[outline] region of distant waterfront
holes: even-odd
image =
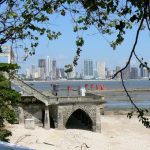
[[[126,97],[126,93],[122,91],[123,89],[121,82],[122,81],[116,80],[59,80],[55,81],[27,81],[26,83],[41,91],[50,91],[51,89],[51,84],[59,84],[59,90],[67,91],[67,87],[70,86],[74,89],[72,90],[78,90],[79,88],[79,86],[85,86],[85,84],[88,84],[89,90],[92,83],[93,84],[95,89],[96,89],[96,85],[101,85],[105,86],[108,91],[101,90],[97,91],[93,90],[96,94],[104,95],[107,102],[107,104],[105,104],[105,108],[108,109],[125,109],[132,108],[132,106],[129,101],[127,95]],[[150,110],[150,91],[148,91],[146,90],[150,90],[150,81],[148,80],[127,80],[126,82],[125,80],[126,87],[131,90],[138,89],[139,91],[136,91],[130,92],[131,96],[132,96],[136,103],[139,107],[146,108]],[[141,90],[145,89],[146,91],[140,91],[140,88]],[[122,90],[119,92],[120,91],[115,92],[115,90]]]
[[[36,86],[34,87],[38,86],[41,90],[49,89],[51,84],[56,83],[60,85],[60,87],[65,87],[69,85],[75,88],[76,88],[81,85],[90,84],[88,85],[92,84],[96,85],[98,84],[102,84],[106,86],[107,86],[108,89],[122,89],[121,81],[119,80],[55,80],[51,81],[24,81],[30,84],[31,83],[32,83]],[[138,80],[126,80],[125,83],[127,87],[127,88],[132,89],[136,89],[134,88],[139,89],[137,88],[142,89],[150,89],[150,81],[148,80],[140,80],[136,79]],[[44,82],[44,85],[40,87],[39,86],[39,84],[43,84]]]

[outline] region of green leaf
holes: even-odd
[[[79,37],[76,41],[76,45],[81,47],[82,46],[84,45],[84,41],[82,37]]]
[[[66,14],[64,9],[62,10],[61,11],[61,15],[64,16],[66,15],[64,14]]]
[[[77,32],[78,31],[78,27],[76,25],[74,28],[74,32]]]

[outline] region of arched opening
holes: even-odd
[[[80,109],[77,110],[71,114],[71,115],[68,120],[66,124],[66,128],[69,129],[79,129],[88,130],[92,130],[92,121],[88,114],[82,110]]]
[[[53,118],[50,116],[50,128],[55,128],[55,126]]]

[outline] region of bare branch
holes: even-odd
[[[6,0],[0,0],[0,5],[4,3]]]
[[[134,102],[129,93],[124,83],[122,71],[120,72],[121,76],[122,85],[131,103],[137,111],[137,116],[138,114],[139,121],[141,121],[143,125],[147,128],[150,128],[150,122],[148,118],[144,117],[145,113],[146,113],[149,111],[145,109],[146,110],[141,109],[138,107],[137,106]],[[131,118],[133,114],[133,113],[134,112],[130,113],[129,112],[127,116],[129,116],[129,118]],[[130,117],[129,115],[130,114]]]
[[[143,24],[145,18],[143,13],[143,16],[141,20],[140,24],[137,31],[135,41],[132,49],[128,60],[125,66],[114,74],[112,78],[114,78],[121,72],[126,69],[130,62],[132,57],[135,50],[135,48],[137,44],[140,31]]]
[[[134,50],[134,55],[141,65],[147,69],[148,70],[150,70],[150,67],[149,67],[144,63],[142,61],[137,55]]]
[[[150,30],[150,26],[146,17],[146,22],[149,32]]]
[[[123,78],[123,74],[121,70],[120,75],[121,73],[121,79],[122,85],[128,97],[132,104],[137,110],[137,111],[141,111],[140,110],[136,105],[132,99],[128,91],[127,90],[126,86],[125,86]]]

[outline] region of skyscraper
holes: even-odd
[[[127,67],[126,67],[124,71],[123,69],[123,78],[126,79],[130,79],[130,62]]]
[[[105,79],[106,77],[106,75],[105,68],[106,70],[105,66],[105,62],[97,61],[96,66],[97,74],[97,78],[101,79]]]
[[[138,77],[138,68],[134,67],[131,67],[131,71],[130,78],[133,79],[137,79]]]
[[[52,61],[49,56],[47,56],[46,61],[46,77],[50,77],[52,72],[52,64],[51,66],[52,62]]]
[[[56,69],[57,65],[56,64],[56,60],[52,59],[48,56],[47,55],[46,64],[46,74],[47,78],[54,79],[56,78]]]
[[[148,78],[149,77],[149,73],[146,67],[143,67],[143,78]]]
[[[143,78],[148,78],[149,77],[149,73],[146,67],[141,67],[140,70],[140,77]]]
[[[56,69],[57,65],[56,64],[56,60],[52,60],[52,75],[53,79],[56,79]]]
[[[35,65],[32,65],[31,68],[31,76],[33,80],[35,78],[35,74],[36,68],[35,70]]]
[[[121,68],[120,66],[116,66],[116,68],[115,73],[119,71]],[[117,79],[121,79],[121,77],[120,73],[118,74],[117,74],[115,78]]]
[[[30,79],[31,77],[31,71],[28,67],[26,70],[26,78]]]
[[[141,65],[140,70],[140,76],[142,79],[143,75],[143,67]]]
[[[84,60],[84,79],[89,79],[93,78],[93,61],[89,59],[85,59],[87,60]]]
[[[45,79],[46,71],[46,60],[44,59],[39,59],[38,62],[39,76],[41,79]]]

